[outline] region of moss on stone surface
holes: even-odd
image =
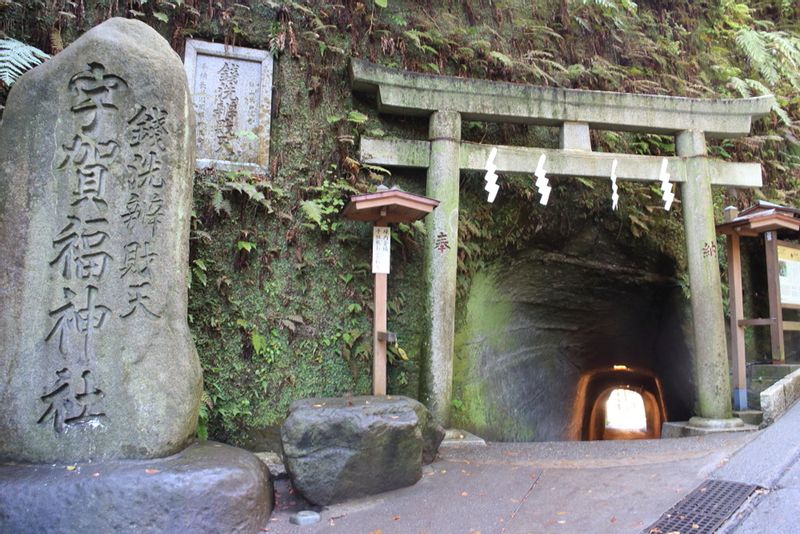
[[[264,429],[279,424],[292,400],[308,396],[368,393],[370,386],[372,274],[370,274],[370,225],[344,222],[336,215],[337,204],[354,190],[365,191],[379,182],[378,172],[357,166],[359,135],[426,139],[428,120],[379,117],[373,98],[351,92],[347,69],[349,56],[416,71],[577,88],[698,96],[731,95],[730,73],[755,76],[737,51],[707,44],[733,41],[729,22],[753,25],[753,18],[771,16],[754,9],[747,20],[720,7],[706,13],[703,3],[682,2],[673,11],[653,2],[639,2],[638,11],[610,10],[598,3],[565,3],[552,1],[487,3],[472,0],[446,3],[447,10],[430,10],[427,2],[390,0],[388,10],[364,3],[234,1],[135,3],[142,15],[104,0],[87,0],[67,7],[32,1],[1,8],[5,33],[53,53],[111,14],[141,17],[167,37],[180,54],[185,36],[274,50],[276,61],[269,176],[254,177],[199,173],[196,180],[190,304],[191,326],[204,368],[208,425],[211,437],[242,444]],[[506,341],[496,333],[509,311],[491,299],[494,285],[486,273],[498,262],[532,248],[551,251],[570,240],[570,254],[593,261],[604,256],[583,230],[596,225],[658,273],[664,257],[677,280],[686,280],[680,204],[669,213],[661,211],[657,186],[621,181],[619,212],[609,210],[609,184],[569,178],[556,179],[549,207],[538,206],[531,177],[500,178],[501,190],[495,205],[486,204],[482,175],[462,172],[459,221],[456,377],[454,422],[479,429],[504,416],[490,402],[465,341],[477,331],[500,345]],[[422,345],[427,325],[421,231],[412,228],[395,234],[389,289],[389,329],[396,332],[409,361],[396,360],[389,368],[389,391],[419,398]],[[785,139],[764,135],[752,142],[713,142],[711,155],[741,161],[760,161],[766,166],[766,197],[791,204],[797,203],[800,151]],[[464,140],[554,148],[559,140],[556,128],[463,122]],[[599,131],[591,134],[596,151],[662,155],[674,154],[672,138]],[[416,193],[425,193],[425,172],[397,170],[386,181]],[[716,191],[717,218],[726,203],[748,204],[755,197],[748,191]],[[256,183],[270,207],[227,188],[228,181]],[[308,200],[332,209],[321,225],[306,217],[301,206]],[[519,438],[534,438],[542,429],[501,421]],[[755,124],[755,134],[767,134],[779,125],[774,117]],[[797,95],[780,98],[794,118],[800,108]],[[362,125],[345,119],[352,110],[368,116]],[[777,22],[797,25],[797,10]],[[253,243],[248,252],[238,243]]]

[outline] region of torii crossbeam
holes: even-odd
[[[609,179],[613,163],[617,178],[656,182],[665,158],[623,154],[597,153],[591,150],[590,128],[675,135],[677,156],[665,159],[670,181],[681,185],[693,317],[697,413],[694,423],[715,426],[731,418],[730,387],[718,259],[707,252],[716,242],[711,186],[761,187],[760,164],[724,162],[707,157],[706,137],[729,138],[749,135],[752,119],[766,115],[775,101],[771,96],[732,100],[712,100],[563,89],[405,72],[354,59],[351,64],[352,90],[376,93],[378,110],[385,113],[429,117],[428,141],[361,138],[361,160],[365,163],[387,166],[427,168],[427,195],[442,202],[427,222],[426,273],[428,279],[427,310],[432,321],[427,341],[430,363],[425,379],[428,405],[439,422],[447,423],[451,398],[458,234],[459,178],[461,170],[484,170],[492,146],[461,141],[461,121],[512,122],[561,127],[560,149],[498,146],[494,164],[498,173],[533,173],[538,157],[546,155],[548,176],[575,176]],[[448,249],[436,240],[448,232]]]

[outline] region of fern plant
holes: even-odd
[[[800,38],[783,31],[761,31],[748,28],[742,28],[736,34],[736,43],[739,49],[744,53],[752,67],[756,70],[769,85],[776,85],[783,80],[788,81],[795,90],[800,90]]]
[[[6,87],[10,87],[24,72],[40,64],[50,56],[39,49],[14,39],[0,39],[0,80]]]
[[[794,93],[800,92],[800,38],[783,31],[767,31],[741,27],[736,33],[735,40],[737,47],[746,58],[749,64],[765,83],[755,79],[733,76],[729,81],[729,86],[743,96],[771,94],[780,84],[787,84]],[[791,124],[790,115],[776,102],[772,109],[784,124]]]

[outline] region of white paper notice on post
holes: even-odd
[[[391,236],[389,227],[373,226],[373,255],[372,270],[373,274],[389,274],[390,270],[390,244]]]

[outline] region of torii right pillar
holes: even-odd
[[[695,416],[690,421],[691,426],[719,428],[741,426],[743,421],[732,417],[730,381],[722,298],[711,185],[705,157],[707,151],[704,133],[699,131],[683,131],[676,136],[676,151],[678,156],[688,158],[686,181],[681,184],[683,212],[690,283],[691,306],[693,318],[694,357],[696,398]]]

